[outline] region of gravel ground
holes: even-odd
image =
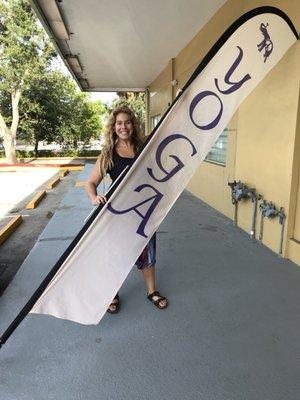
[[[49,169],[35,169],[29,171],[7,172],[0,172],[0,228],[4,226],[14,215],[22,215],[24,221],[17,229],[0,247],[0,296],[4,291],[20,267],[37,240],[39,236],[57,209],[63,197],[70,188],[75,185],[79,171],[71,171],[66,177],[62,178],[60,183],[52,190],[47,190],[47,195],[38,206],[35,210],[25,210],[26,205],[35,195],[38,191],[45,190],[47,182],[57,174],[58,170],[54,168]]]

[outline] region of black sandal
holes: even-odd
[[[148,300],[152,302],[156,307],[160,309],[164,309],[168,307],[168,303],[166,298],[160,295],[160,293],[158,291],[154,291],[154,292],[150,294],[147,296]],[[159,304],[164,300],[166,300],[166,304],[164,305]],[[159,298],[155,300],[153,299],[155,296],[159,297]]]
[[[107,312],[111,314],[115,314],[119,312],[120,307],[120,303],[119,296],[117,293],[110,305],[108,309],[107,308]],[[114,307],[113,311],[112,309],[111,311],[110,307]]]

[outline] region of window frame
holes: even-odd
[[[227,162],[228,138],[228,134],[229,130],[226,126],[208,153],[204,160],[204,161],[218,165],[225,167],[226,167]],[[218,150],[224,150],[223,160],[222,157],[217,158],[218,152]],[[213,157],[209,158],[210,154],[212,155],[214,150],[216,150],[215,157]],[[225,140],[221,141],[222,145],[224,145],[224,147],[218,145],[223,137],[223,140],[225,137]],[[225,131],[227,133],[224,135]]]

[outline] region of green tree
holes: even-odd
[[[59,133],[56,138],[56,142],[66,146],[71,146],[74,148],[78,148],[78,141],[85,145],[93,138],[99,138],[103,128],[103,120],[106,113],[106,110],[104,106],[101,102],[93,103],[89,101],[88,94],[80,92],[76,92],[74,96],[70,99],[69,103],[65,103],[64,109],[62,113],[62,124],[59,130]]]
[[[51,60],[55,55],[53,48],[46,36],[43,29],[38,25],[34,14],[27,0],[2,0],[0,3],[0,92],[5,92],[4,98],[9,96],[10,100],[9,115],[5,115],[0,108],[0,136],[3,140],[7,163],[16,163],[15,144],[20,117],[19,110],[19,104],[22,94],[29,86],[31,82],[39,77],[50,65]]]
[[[118,98],[113,101],[110,105],[106,107],[109,113],[114,109],[119,106],[126,105],[130,107],[140,121],[142,128],[145,132],[146,111],[145,92],[117,92]]]
[[[36,157],[38,154],[38,146],[41,141],[48,143],[55,142],[65,146],[71,146],[76,148],[78,143],[87,144],[91,138],[98,138],[101,134],[103,126],[103,120],[106,114],[106,110],[104,106],[101,102],[90,103],[87,93],[80,93],[77,87],[73,80],[58,71],[46,72],[38,78],[31,82],[29,87],[24,91],[19,104],[19,117],[18,137],[26,142],[34,144]],[[9,118],[11,105],[7,91],[0,93],[0,108],[5,116]]]
[[[79,92],[73,80],[67,77],[58,71],[53,71],[45,74],[31,83],[30,87],[23,93],[22,101],[20,103],[20,113],[19,136],[29,142],[34,143],[36,156],[38,153],[38,145],[41,140],[48,143],[55,142],[65,146],[70,145],[76,148],[79,141],[86,145],[93,137],[99,137],[102,131],[103,117],[105,110],[104,106],[100,103],[91,103],[88,99],[88,95],[84,93]]]
[[[65,119],[72,120],[72,115],[71,104],[76,94],[76,87],[73,81],[58,71],[46,72],[38,78],[32,81],[29,87],[24,92],[20,104],[20,114],[19,137],[26,141],[34,144],[36,157],[38,154],[38,147],[40,140],[49,143],[57,141],[59,135]]]

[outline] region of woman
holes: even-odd
[[[132,110],[124,105],[114,110],[108,121],[104,134],[104,142],[102,150],[92,171],[87,183],[87,193],[93,204],[103,204],[107,201],[104,195],[97,195],[97,187],[107,172],[109,174],[113,182],[115,181],[126,166],[131,164],[132,160],[142,147],[143,141],[143,137],[139,123]],[[168,305],[167,299],[158,292],[155,287],[156,235],[154,235],[150,240],[144,249],[136,262],[137,268],[141,270],[145,279],[147,290],[147,297],[154,305],[160,309],[165,309]],[[110,313],[117,313],[119,310],[120,301],[117,293],[107,311]]]

